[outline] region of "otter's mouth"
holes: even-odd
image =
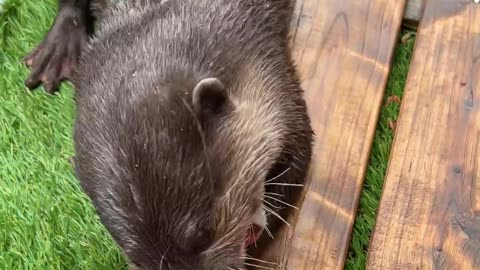
[[[262,226],[256,224],[252,224],[248,230],[246,236],[244,243],[244,248],[246,249],[253,245],[257,244],[256,243],[259,239],[263,231],[263,227],[260,227]]]
[[[265,211],[264,213],[263,207],[259,207],[255,212],[251,219],[250,224],[251,224],[247,230],[244,242],[244,250],[245,250],[253,245],[256,245],[256,243],[259,239],[267,225]]]

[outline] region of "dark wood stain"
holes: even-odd
[[[427,0],[424,14],[420,26],[402,105],[395,138],[374,234],[371,241],[367,269],[480,269],[480,156],[478,152],[480,144],[480,92],[479,83],[480,67],[477,62],[480,40],[480,5],[464,0]]]
[[[356,212],[380,108],[389,71],[393,52],[397,39],[405,4],[404,0],[389,1],[379,0],[358,1],[352,0],[298,0],[292,25],[292,41],[293,55],[300,72],[312,122],[316,137],[315,151],[310,174],[300,208],[289,220],[291,227],[285,226],[275,237],[275,241],[263,249],[262,258],[268,261],[278,263],[276,269],[343,269],[350,240],[350,236]]]

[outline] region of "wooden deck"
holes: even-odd
[[[392,54],[402,21],[411,24],[421,21],[396,132],[375,230],[370,243],[367,269],[377,270],[390,269],[480,269],[480,0],[412,0],[408,3],[403,0],[388,1],[384,0],[297,0],[296,15],[293,21],[292,45],[295,58],[301,74],[316,137],[315,152],[310,174],[300,209],[289,221],[291,225],[278,234],[274,242],[263,253],[263,259],[277,263],[276,269],[343,269],[357,207],[379,111],[390,67]]]
[[[392,56],[405,5],[404,0],[387,1],[383,0],[297,0],[296,16],[293,22],[292,44],[296,61],[300,71],[316,136],[315,155],[309,179],[308,191],[305,195],[301,209],[290,221],[291,227],[276,236],[275,241],[263,255],[264,259],[278,263],[277,269],[343,269],[359,198],[382,99],[389,71]]]
[[[480,4],[462,0],[427,0],[424,14],[420,26],[413,59],[406,88],[382,198],[375,232],[371,241],[368,269],[442,269],[455,270],[480,269],[480,81]]]

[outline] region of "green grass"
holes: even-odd
[[[406,42],[398,44],[394,53],[394,57],[382,108],[374,139],[361,197],[354,226],[346,268],[348,270],[364,269],[365,267],[368,246],[371,234],[374,228],[376,215],[383,186],[384,177],[386,172],[391,147],[393,138],[393,132],[388,122],[396,120],[400,109],[400,104],[387,102],[389,96],[397,96],[401,99],[403,95],[404,88],[414,44],[414,39],[411,39]]]
[[[82,192],[74,176],[72,168],[68,160],[73,154],[72,140],[73,106],[71,87],[65,87],[58,97],[48,96],[41,92],[30,94],[23,85],[23,81],[27,74],[27,69],[19,61],[42,37],[48,29],[54,17],[56,4],[54,0],[38,0],[34,1],[8,0],[4,4],[0,18],[0,166],[0,269],[123,269],[124,260],[103,227],[99,223],[89,202]]]
[[[24,88],[23,81],[27,75],[27,70],[19,60],[41,40],[51,24],[55,14],[56,0],[5,0],[0,10],[0,269],[123,269],[126,265],[124,260],[96,216],[88,200],[81,190],[68,160],[73,153],[72,138],[73,112],[72,89],[66,85],[57,97],[48,96],[40,91],[32,94]],[[394,103],[383,106],[376,134],[349,253],[346,269],[364,269],[369,238],[372,232],[392,140],[392,132],[388,125],[389,120],[396,119],[400,105]],[[401,97],[413,44],[413,40],[397,47],[385,99],[393,94]]]

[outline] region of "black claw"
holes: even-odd
[[[40,80],[35,79],[35,80],[31,78],[28,78],[25,82],[25,86],[30,90],[32,91],[36,89],[36,88],[40,86],[41,82]]]
[[[53,82],[49,84],[47,84],[45,85],[45,89],[47,93],[54,95],[58,92],[59,86],[60,83],[58,82]]]
[[[25,82],[26,87],[33,90],[43,84],[46,92],[52,94],[58,91],[60,84],[62,80],[68,80],[72,70],[75,68],[77,59],[88,40],[87,23],[81,20],[81,11],[70,8],[63,8],[58,14],[54,24],[47,35],[42,42],[23,59],[24,63],[31,68],[30,74]]]

